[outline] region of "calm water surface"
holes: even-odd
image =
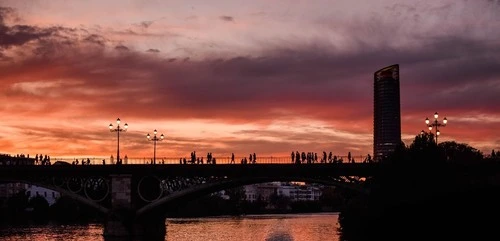
[[[166,219],[167,233],[165,240],[172,241],[225,241],[229,240],[246,241],[339,241],[338,228],[338,214],[333,213],[329,214],[310,214],[288,215],[261,215],[238,217],[188,218],[190,219]],[[102,235],[103,227],[99,224],[94,224],[90,225],[57,225],[4,227],[0,228],[0,240],[23,241],[33,240],[40,241],[58,240],[71,241],[105,241]]]

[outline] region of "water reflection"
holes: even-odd
[[[166,219],[167,233],[165,240],[170,241],[226,241],[230,240],[247,241],[340,241],[337,229],[339,226],[337,222],[338,218],[338,214],[304,214],[300,215],[262,215],[238,217],[189,218],[189,219]],[[30,226],[0,227],[0,240],[22,241],[31,240],[37,240],[92,241],[118,241],[105,239],[102,237],[103,229],[101,224],[92,224],[90,225],[54,225]],[[117,239],[121,241],[125,239]]]
[[[85,241],[103,241],[102,233],[103,233],[102,225],[98,224],[67,225],[47,224],[49,225],[26,225],[11,227],[4,227],[0,226],[0,240],[22,241],[33,240],[53,240],[76,241],[84,240]]]
[[[288,233],[272,233],[269,237],[264,240],[269,241],[292,241],[294,240],[292,236]]]
[[[278,216],[276,222],[274,222],[273,226],[269,229],[271,232],[265,240],[268,241],[292,241],[294,240],[289,229],[289,225],[287,225],[287,220],[283,218],[285,217]]]
[[[264,215],[248,216],[237,218],[232,217],[193,219],[167,219],[167,241],[174,241],[182,240],[190,241],[224,241],[228,240],[249,241],[328,241],[336,241],[340,240],[338,233],[338,214],[305,214],[303,215]]]

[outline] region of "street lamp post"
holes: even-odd
[[[440,134],[439,127],[445,127],[447,124],[447,119],[445,116],[441,124],[438,120],[438,112],[435,112],[434,115],[434,121],[430,122],[431,121],[427,118],[426,117],[425,122],[428,127],[429,131],[432,131],[433,127],[435,127],[435,131],[436,145],[438,142],[438,137]]]
[[[146,135],[148,136],[146,136],[149,141],[153,141],[154,145],[154,152],[153,163],[151,164],[156,164],[156,142],[158,141],[162,141],[164,139],[164,135],[162,134],[161,134],[159,139],[157,136],[157,130],[155,129],[153,133],[154,133],[154,135],[152,138],[149,133]]]
[[[125,123],[123,128],[120,127],[120,122],[121,122],[120,118],[117,118],[116,123],[117,121],[117,126],[115,129],[111,123],[110,124],[109,126],[110,132],[117,132],[117,163],[120,163],[120,145],[119,147],[120,139],[120,132],[126,132],[129,124]]]

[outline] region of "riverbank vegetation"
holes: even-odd
[[[433,134],[423,134],[416,137],[410,146],[401,145],[399,149],[390,157],[382,161],[385,167],[383,172],[367,181],[366,185],[372,191],[368,197],[359,196],[351,199],[341,212],[339,218],[343,240],[355,241],[360,240],[435,240],[439,239],[450,240],[463,240],[468,237],[472,240],[494,240],[498,239],[497,229],[500,198],[500,170],[493,169],[499,161],[500,156],[493,150],[491,155],[484,155],[476,149],[465,144],[451,142],[435,143]],[[470,169],[477,168],[479,163],[483,168],[478,172],[474,172],[464,168],[457,171],[450,169],[449,164],[467,165]]]
[[[11,197],[6,201],[6,205],[0,210],[0,223],[9,224],[34,224],[51,222],[64,223],[85,223],[102,221],[103,217],[95,209],[81,204],[70,198],[62,195],[51,207],[44,197],[40,196],[30,198],[23,189]]]

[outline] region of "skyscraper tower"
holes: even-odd
[[[379,161],[393,152],[401,142],[400,100],[399,67],[398,63],[381,69],[374,73],[374,133],[373,154],[375,160]]]

